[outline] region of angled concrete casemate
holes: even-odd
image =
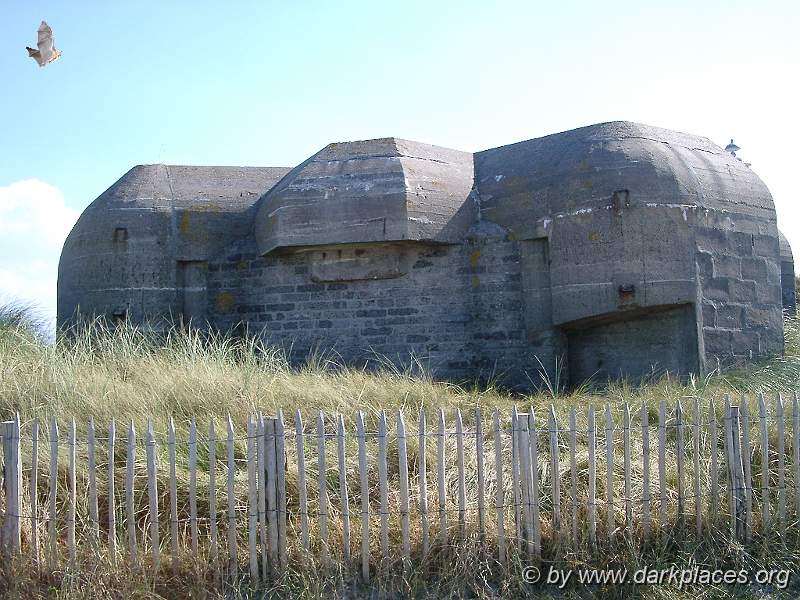
[[[456,380],[488,378],[515,388],[539,384],[542,375],[570,384],[626,377],[636,381],[668,372],[679,377],[740,364],[783,352],[783,309],[795,310],[793,263],[788,242],[777,232],[775,207],[768,189],[748,166],[707,139],[630,122],[611,121],[472,154],[395,138],[330,144],[295,168],[206,167],[147,165],[134,167],[86,209],[65,242],[59,267],[58,322],[66,328],[81,314],[151,325],[177,319],[202,328],[257,334],[287,349],[296,362],[317,350],[332,350],[340,361],[355,365],[389,363],[402,367],[425,366],[436,378]]]

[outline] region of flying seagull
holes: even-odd
[[[61,52],[54,47],[54,42],[52,28],[43,20],[37,31],[38,36],[37,45],[38,49],[27,47],[26,48],[30,57],[34,58],[40,67],[42,67],[56,60],[61,56]]]

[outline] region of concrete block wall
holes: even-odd
[[[718,360],[723,368],[742,365],[752,360],[782,353],[784,344],[782,318],[781,276],[777,233],[766,232],[764,223],[739,215],[733,230],[729,215],[708,213],[699,216],[694,229],[697,249],[696,259],[700,296],[704,354],[707,369],[715,368]]]
[[[406,274],[395,278],[320,282],[311,278],[310,252],[280,253],[258,256],[253,245],[243,244],[233,253],[209,265],[209,311],[217,328],[230,329],[245,321],[251,333],[260,333],[267,340],[289,350],[294,361],[302,362],[313,349],[332,350],[335,357],[349,364],[377,366],[385,358],[401,368],[410,365],[410,354],[438,377],[461,378],[469,374],[472,360],[466,332],[471,320],[471,308],[467,273],[459,272],[463,251],[459,246],[433,245],[411,245],[404,248],[414,255]],[[393,253],[398,251],[398,245],[366,249],[372,253]]]
[[[542,352],[542,348],[532,346],[527,339],[525,321],[525,303],[523,292],[519,242],[510,240],[500,228],[486,233],[476,228],[463,246],[461,271],[469,278],[468,292],[471,300],[469,325],[466,332],[472,358],[471,371],[478,379],[511,386],[529,383],[528,376],[536,379],[539,368],[534,355]],[[550,363],[550,354],[540,357],[545,365]]]

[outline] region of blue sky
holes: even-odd
[[[0,2],[0,297],[17,296],[38,302],[48,314],[54,314],[57,260],[63,240],[80,211],[132,166],[143,163],[294,166],[331,141],[396,136],[473,151],[608,120],[632,120],[703,135],[724,146],[732,136],[774,194],[781,227],[800,252],[800,212],[794,174],[800,126],[797,116],[800,55],[800,2],[530,2],[209,2]],[[35,45],[37,27],[44,18],[51,26],[63,58],[41,70],[25,51],[25,45]]]

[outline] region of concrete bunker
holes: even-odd
[[[255,333],[288,350],[293,360],[302,361],[309,351],[329,348],[348,364],[389,362],[401,368],[421,364],[439,378],[457,380],[489,377],[512,388],[534,385],[542,368],[553,378],[559,360],[571,385],[623,376],[635,381],[666,372],[681,376],[735,365],[783,352],[782,309],[792,301],[786,283],[794,266],[788,245],[780,240],[771,195],[751,169],[707,139],[628,122],[595,125],[472,154],[395,138],[331,144],[294,168],[273,168],[137,166],[86,209],[65,243],[59,270],[59,324],[68,326],[77,311],[109,315],[121,308],[132,323],[178,315],[198,326]]]

